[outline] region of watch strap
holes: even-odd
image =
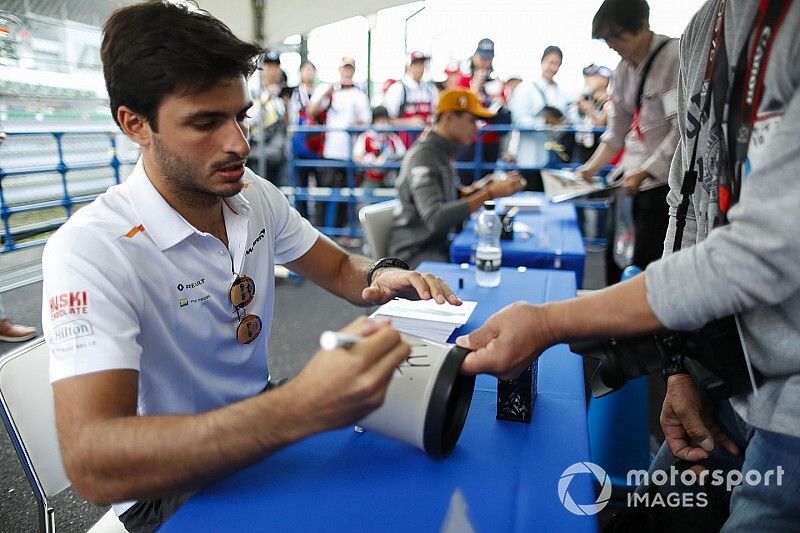
[[[371,286],[375,272],[381,268],[398,268],[406,270],[410,270],[409,264],[399,258],[391,257],[380,258],[374,263],[373,263],[367,274],[367,286]]]

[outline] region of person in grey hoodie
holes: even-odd
[[[693,17],[681,41],[678,110],[680,139],[669,177],[670,223],[664,249],[672,251],[684,172],[689,171],[695,138],[699,135],[695,166],[698,171],[698,184],[691,198],[681,250],[651,264],[642,275],[582,298],[540,305],[516,303],[490,318],[485,325],[457,342],[472,350],[462,366],[465,373],[485,372],[513,378],[550,345],[575,339],[635,335],[667,329],[687,331],[735,313],[741,324],[741,339],[760,378],[756,389],[714,406],[688,374],[670,375],[661,417],[666,440],[654,466],[663,469],[677,458],[699,469],[718,470],[727,477],[731,467],[744,474],[757,472],[729,490],[730,512],[722,531],[797,530],[800,526],[800,506],[795,498],[800,489],[800,247],[800,52],[800,3],[789,5],[781,25],[755,40],[760,2],[740,0],[711,0]],[[766,62],[739,198],[726,212],[727,224],[719,224],[728,199],[719,182],[726,179],[730,161],[723,109],[727,96],[723,86],[734,84],[735,67],[745,45],[751,56]],[[724,30],[717,72],[722,80],[712,87],[710,113],[701,117],[701,91],[718,12],[724,18]],[[774,35],[767,57],[763,54],[769,34]]]

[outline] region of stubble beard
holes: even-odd
[[[183,203],[197,207],[204,207],[216,205],[221,198],[234,196],[238,191],[227,194],[215,191],[202,185],[201,180],[205,173],[194,165],[169,151],[156,134],[153,139],[154,154],[166,180],[166,184],[175,196]]]

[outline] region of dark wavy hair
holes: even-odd
[[[542,55],[542,62],[549,54],[554,54],[558,55],[563,62],[563,53],[561,49],[557,46],[552,45],[546,47]]]
[[[649,6],[646,0],[605,0],[596,13],[593,19],[592,26],[592,39],[598,39],[602,37],[602,32],[617,28],[620,30],[636,33],[641,30],[649,20]]]
[[[111,112],[118,125],[117,112],[120,106],[126,106],[149,121],[152,130],[157,132],[157,110],[164,98],[171,94],[191,94],[208,90],[223,79],[241,76],[248,77],[254,72],[263,49],[255,44],[243,41],[236,37],[226,25],[206,12],[159,0],[151,0],[115,10],[104,25],[101,56],[106,87],[109,95]]]

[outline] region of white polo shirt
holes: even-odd
[[[225,201],[224,216],[230,246],[210,234],[198,231],[170,206],[148,180],[141,158],[127,181],[112,188],[78,212],[50,238],[43,253],[44,289],[42,324],[51,353],[50,382],[82,374],[111,369],[131,369],[139,371],[138,414],[200,413],[255,395],[264,389],[268,379],[268,344],[274,305],[274,264],[288,262],[305,255],[320,234],[294,210],[274,186],[246,169],[243,191]],[[263,320],[262,334],[249,345],[241,345],[236,339],[237,315],[228,294],[236,273],[250,276],[255,281],[255,298],[245,309]]]

